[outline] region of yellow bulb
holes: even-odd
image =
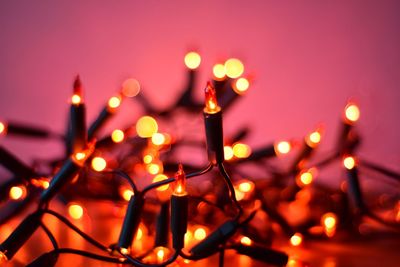
[[[70,217],[77,220],[78,219],[82,218],[84,212],[82,206],[81,206],[78,204],[70,204],[68,208],[68,213]]]
[[[302,234],[298,233],[296,233],[290,238],[290,242],[292,246],[298,246],[302,243],[303,239],[303,238]]]
[[[297,180],[296,180],[299,186],[302,186],[311,184],[313,182],[316,170],[313,168],[310,169],[305,171],[302,171],[297,178]]]
[[[234,86],[233,87],[234,91],[238,94],[242,94],[247,91],[250,85],[249,81],[245,78],[241,77],[234,82]]]
[[[146,164],[148,164],[152,162],[153,158],[151,155],[148,154],[143,157],[143,162]]]
[[[104,170],[107,166],[107,163],[105,159],[101,157],[94,157],[92,160],[91,165],[94,171],[100,172]]]
[[[354,168],[356,164],[355,158],[351,156],[348,156],[343,159],[343,164],[346,169],[350,170]]]
[[[243,236],[240,240],[240,243],[244,245],[250,246],[252,244],[252,240],[248,237],[247,236]]]
[[[314,148],[320,143],[321,139],[321,134],[320,130],[316,130],[308,135],[305,139],[307,145],[313,148]]]
[[[254,188],[254,183],[250,181],[244,181],[246,182],[241,182],[238,187],[238,188],[241,192],[246,193],[251,192]]]
[[[156,163],[151,163],[147,165],[147,170],[150,174],[155,175],[160,173],[161,171],[162,173],[162,166],[160,164]]]
[[[224,156],[225,160],[230,160],[232,159],[234,155],[233,150],[231,146],[224,146]]]
[[[124,200],[129,201],[134,194],[134,192],[132,190],[128,189],[124,189],[122,193],[122,196]]]
[[[86,153],[82,152],[77,152],[76,154],[75,152],[75,156],[74,154],[76,160],[80,161],[85,159],[86,155]]]
[[[234,155],[238,158],[245,158],[249,157],[251,153],[251,149],[248,145],[241,143],[236,143],[233,147],[233,151]]]
[[[75,105],[77,105],[81,103],[82,99],[79,95],[75,94],[73,95],[72,95],[71,99],[71,103]]]
[[[194,69],[198,68],[201,62],[201,58],[199,54],[196,52],[190,52],[186,54],[184,60],[186,66],[190,69]]]
[[[6,132],[6,127],[5,123],[1,122],[0,123],[0,135],[3,134],[7,133]]]
[[[290,142],[286,141],[281,141],[274,145],[274,149],[276,153],[278,156],[281,155],[288,154],[291,150],[291,146]]]
[[[130,79],[125,80],[122,86],[122,94],[126,96],[127,97],[135,97],[140,91],[141,87],[139,82],[135,79],[132,78]]]
[[[237,78],[240,76],[241,76],[244,71],[244,66],[240,60],[235,58],[231,58],[226,61],[224,65],[226,75],[230,78]]]
[[[121,98],[118,96],[115,96],[111,97],[108,101],[108,107],[113,110],[119,107],[121,103]]]
[[[143,116],[137,121],[136,126],[136,130],[138,135],[143,138],[149,138],[158,131],[158,125],[155,119],[149,116]]]
[[[9,191],[9,195],[10,199],[17,200],[24,198],[24,197],[26,190],[24,186],[12,186]]]
[[[226,75],[225,70],[225,66],[222,64],[215,64],[213,68],[213,74],[215,79],[216,77],[216,80],[222,80]]]
[[[162,145],[164,144],[166,139],[165,140],[165,136],[161,133],[155,133],[152,135],[152,139],[151,139],[153,144],[156,145]]]
[[[154,183],[168,179],[169,178],[165,175],[163,174],[159,174],[154,177],[152,182]],[[168,184],[161,186],[157,187],[157,189],[155,190],[161,191],[165,191],[169,188],[169,184]]]
[[[352,123],[357,122],[360,116],[360,111],[357,105],[350,103],[345,108],[345,118],[348,123]]]
[[[322,220],[324,227],[328,228],[332,228],[336,227],[337,217],[334,213],[327,213],[322,216]]]
[[[206,236],[206,234],[207,234],[205,229],[202,227],[197,228],[194,232],[194,237],[195,239],[201,241],[199,240],[203,240]]]
[[[120,248],[120,252],[125,255],[129,253],[129,249],[125,248]]]
[[[119,143],[123,141],[125,137],[125,135],[123,131],[119,129],[115,129],[111,134],[111,138],[114,143]]]

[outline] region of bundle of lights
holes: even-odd
[[[279,141],[254,149],[244,142],[250,129],[241,127],[234,135],[224,138],[222,114],[249,89],[252,79],[244,75],[244,65],[235,57],[214,65],[212,80],[205,85],[205,104],[197,102],[193,95],[201,57],[197,52],[189,52],[185,57],[188,80],[185,88],[172,107],[162,110],[156,109],[140,90],[140,83],[134,79],[125,80],[119,93],[110,98],[95,120],[86,128],[86,109],[83,94],[83,86],[78,76],[74,82],[67,130],[64,135],[56,134],[40,127],[10,122],[0,122],[0,133],[6,138],[13,136],[41,139],[56,139],[65,144],[65,157],[28,165],[4,147],[0,147],[1,164],[14,176],[1,185],[0,223],[4,224],[23,211],[35,205],[35,211],[26,217],[0,245],[0,261],[9,261],[40,227],[53,244],[53,249],[32,260],[27,266],[55,266],[60,254],[75,254],[99,261],[136,266],[182,266],[218,254],[218,264],[223,267],[226,250],[275,266],[302,266],[302,259],[290,259],[286,253],[271,247],[273,236],[283,239],[292,246],[300,246],[308,240],[324,238],[328,240],[340,234],[350,236],[358,235],[365,218],[372,219],[394,231],[399,231],[400,211],[399,199],[393,198],[390,216],[381,217],[377,207],[368,204],[360,183],[366,169],[400,182],[399,174],[382,166],[356,157],[360,138],[355,127],[360,115],[358,106],[350,101],[344,110],[340,131],[334,153],[325,157],[315,156],[325,130],[321,125],[300,140]],[[61,203],[71,218],[77,221],[85,215],[84,201],[108,200],[118,206],[123,203],[124,216],[118,239],[106,245],[86,233],[59,212],[49,208],[51,202]],[[44,222],[44,216],[53,216],[94,246],[101,253],[60,246],[59,242]],[[109,135],[101,136],[102,128],[116,115],[121,104],[128,98],[139,102],[146,113],[132,126],[111,131]],[[333,189],[314,182],[319,171],[338,160],[342,161],[347,180],[341,188]],[[204,136],[199,140],[187,134],[178,135],[179,127],[186,128],[187,123],[168,131],[159,126],[159,121],[175,126],[180,118],[185,117],[195,122],[202,112],[204,123]],[[208,153],[203,167],[186,152],[187,162],[178,162],[176,158],[186,147],[195,148]],[[290,153],[294,154],[288,168],[272,166],[270,161],[281,162]],[[294,222],[289,218],[297,216],[306,207],[312,211],[300,221]],[[258,177],[248,174],[248,168],[257,168]],[[203,123],[196,123],[195,128],[203,127]],[[313,163],[313,157],[319,160]]]

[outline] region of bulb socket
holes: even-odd
[[[222,112],[221,110],[215,113],[210,113],[204,112],[204,118],[206,135],[207,145],[208,158],[210,162],[214,164],[221,163],[224,161],[223,135],[223,129]]]
[[[171,229],[173,241],[173,249],[180,251],[184,246],[184,238],[187,231],[188,211],[188,195],[179,195],[181,196],[171,195]]]
[[[86,109],[84,104],[82,103],[81,103],[77,105],[71,105],[70,112],[70,119],[71,121],[70,126],[71,128],[70,135],[72,147],[72,152],[75,153],[80,151],[84,149],[86,145],[87,138],[86,125]]]

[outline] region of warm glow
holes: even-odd
[[[359,121],[358,120],[360,116],[360,111],[357,105],[353,103],[349,103],[345,108],[345,119],[347,123],[351,124],[357,121]]]
[[[6,127],[5,123],[1,122],[0,123],[0,135],[3,134],[7,133],[6,132]]]
[[[122,192],[122,196],[124,200],[129,201],[134,194],[134,192],[132,190],[128,189],[124,189]]]
[[[122,254],[124,254],[125,255],[129,253],[129,249],[125,248],[120,248],[121,255]]]
[[[313,148],[314,148],[320,143],[321,139],[321,132],[320,130],[316,130],[308,135],[305,139],[307,145]]]
[[[163,247],[158,247],[160,248],[156,248],[157,261],[158,263],[162,263],[164,260],[166,252],[165,250],[167,249]]]
[[[87,149],[83,150],[72,155],[71,158],[77,165],[82,166],[84,166],[83,165],[88,157],[93,153],[95,146],[95,140],[87,144]]]
[[[71,103],[74,105],[79,105],[82,101],[82,100],[81,96],[77,95],[78,94],[73,94],[71,98]]]
[[[162,181],[167,179],[169,178],[165,175],[163,174],[159,174],[155,176],[152,181],[154,183]],[[155,190],[160,191],[165,191],[169,188],[169,184],[167,184],[165,185],[160,186]]]
[[[179,164],[179,168],[177,172],[175,173],[175,177],[176,183],[175,181],[175,186],[173,194],[177,196],[181,196],[186,195],[186,176],[184,172],[182,164]]]
[[[136,234],[135,239],[138,240],[142,239],[143,235],[142,225],[141,227],[140,225]]]
[[[143,157],[143,162],[146,164],[148,164],[152,162],[153,158],[151,155],[148,154]]]
[[[156,145],[162,145],[164,144],[166,139],[165,140],[165,136],[161,133],[155,133],[153,134],[151,139],[153,144]]]
[[[140,91],[141,87],[139,82],[135,79],[131,78],[124,81],[124,82],[122,85],[122,94],[127,97],[135,97]]]
[[[298,175],[296,180],[298,185],[300,186],[309,185],[313,182],[315,176],[316,170],[315,168],[312,168],[310,169],[299,172],[301,173]]]
[[[7,256],[1,251],[0,252],[0,265],[2,263],[6,263],[8,260]]]
[[[235,195],[237,200],[240,201],[244,199],[245,195],[245,193],[241,191],[237,188],[235,188]]]
[[[241,77],[234,82],[233,87],[234,91],[238,94],[242,94],[247,91],[250,85],[250,84],[247,78]]]
[[[356,164],[355,158],[351,156],[348,156],[343,159],[343,164],[346,169],[350,170],[354,168]]]
[[[104,170],[107,166],[107,163],[105,159],[101,157],[94,157],[92,160],[91,165],[93,170],[100,172]]]
[[[149,116],[144,116],[140,118],[139,119],[136,124],[136,130],[138,135],[143,138],[149,138],[153,136],[153,134],[157,133],[158,129],[158,125],[155,119]]]
[[[251,149],[250,146],[247,145],[242,143],[236,143],[235,145],[234,143],[233,150],[234,156],[236,156],[238,158],[245,158],[249,157],[251,153]]]
[[[244,71],[244,66],[240,60],[235,58],[231,58],[226,61],[224,65],[226,75],[231,78],[237,78],[242,75],[242,74]]]
[[[125,135],[123,131],[119,129],[114,129],[116,130],[113,130],[111,134],[111,138],[114,143],[119,143],[123,141],[125,137]]]
[[[220,107],[218,105],[217,101],[216,92],[214,88],[210,82],[208,82],[206,87],[205,90],[205,107],[204,111],[207,113],[211,114],[216,113],[219,111],[220,111]]]
[[[121,97],[119,96],[115,96],[111,97],[108,101],[108,107],[112,110],[113,110],[119,107],[121,103]]]
[[[214,64],[213,71],[214,78],[216,78],[218,80],[222,80],[226,75],[225,70],[225,66],[222,64],[216,64],[215,66]]]
[[[70,217],[77,220],[78,219],[82,218],[84,212],[82,206],[81,206],[78,204],[70,204],[68,207],[68,213]]]
[[[194,69],[198,68],[201,62],[201,58],[199,54],[196,52],[190,52],[186,54],[184,60],[186,66],[190,69]]]
[[[147,165],[147,170],[150,174],[154,175],[159,174],[162,170],[162,166],[157,163],[151,163]]]
[[[323,225],[325,234],[329,237],[331,237],[335,234],[337,222],[337,216],[333,213],[327,213],[323,215],[321,219],[321,224]]]
[[[292,246],[298,246],[302,243],[303,239],[303,238],[302,234],[298,233],[296,233],[290,238],[290,242]]]
[[[240,243],[244,245],[250,246],[252,244],[252,240],[248,237],[247,236],[243,236],[240,240]]]
[[[232,159],[234,155],[233,150],[231,146],[224,146],[224,159],[226,160],[230,160]]]
[[[275,144],[274,143],[274,148],[275,152],[278,156],[281,155],[288,154],[291,150],[292,147],[290,142],[286,141],[281,141]]]
[[[239,190],[244,193],[248,193],[252,191],[254,188],[254,183],[250,181],[243,181],[245,182],[241,182],[238,187]]]
[[[206,236],[207,232],[206,231],[203,227],[201,227],[197,228],[194,232],[194,237],[195,239],[201,241],[199,240],[203,240]]]
[[[11,187],[9,191],[9,195],[10,199],[17,200],[24,198],[26,192],[26,188],[25,187],[21,185],[22,186],[15,186]]]

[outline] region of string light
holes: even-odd
[[[238,79],[233,83],[233,88],[236,93],[240,95],[245,93],[248,89],[250,85],[250,84],[249,80],[243,77],[242,77]]]
[[[26,194],[26,188],[23,186],[14,186],[10,188],[9,195],[10,199],[15,200],[19,200],[24,198]]]
[[[251,150],[250,146],[247,145],[243,143],[237,143],[233,145],[233,153],[235,157],[240,158],[246,158],[250,156],[251,154]]]
[[[293,246],[300,246],[303,241],[303,235],[299,233],[295,233],[290,239],[290,244]]]
[[[343,164],[345,168],[349,170],[353,169],[356,165],[356,162],[354,157],[350,156],[346,156],[343,160]]]
[[[236,78],[240,77],[243,73],[244,71],[244,67],[242,62],[238,59],[234,58],[231,58],[227,60],[224,65],[226,75],[230,78]]]
[[[157,133],[158,129],[158,125],[156,120],[153,117],[149,116],[144,116],[140,118],[139,119],[136,124],[136,131],[138,135],[139,136],[143,138],[149,138],[156,133]]]
[[[125,135],[123,131],[119,129],[116,129],[112,131],[111,136],[113,142],[116,143],[120,143],[124,141],[125,137]]]
[[[222,80],[226,77],[225,66],[222,64],[215,64],[213,67],[213,73],[214,79],[218,80]]]
[[[166,140],[165,136],[161,133],[154,133],[151,138],[151,140],[154,145],[159,145],[157,146],[163,145],[166,141]]]
[[[283,155],[287,154],[291,151],[292,147],[290,142],[286,141],[279,141],[281,142],[277,142],[274,146],[275,152],[279,157],[279,155]]]
[[[107,166],[107,163],[105,159],[101,157],[98,156],[93,158],[91,163],[92,169],[98,172],[100,172],[104,170]]]
[[[224,159],[228,161],[232,159],[234,157],[234,153],[232,147],[230,146],[224,146]]]
[[[360,115],[360,111],[357,105],[351,102],[347,104],[346,108],[345,106],[344,118],[346,123],[351,124],[352,124],[359,120]]]
[[[200,55],[196,52],[190,52],[186,54],[184,60],[185,64],[188,68],[192,70],[196,69],[200,66],[201,60],[201,59]]]
[[[74,203],[76,204],[69,204],[68,207],[68,213],[70,217],[76,220],[78,220],[82,218],[84,211],[81,205]]]

